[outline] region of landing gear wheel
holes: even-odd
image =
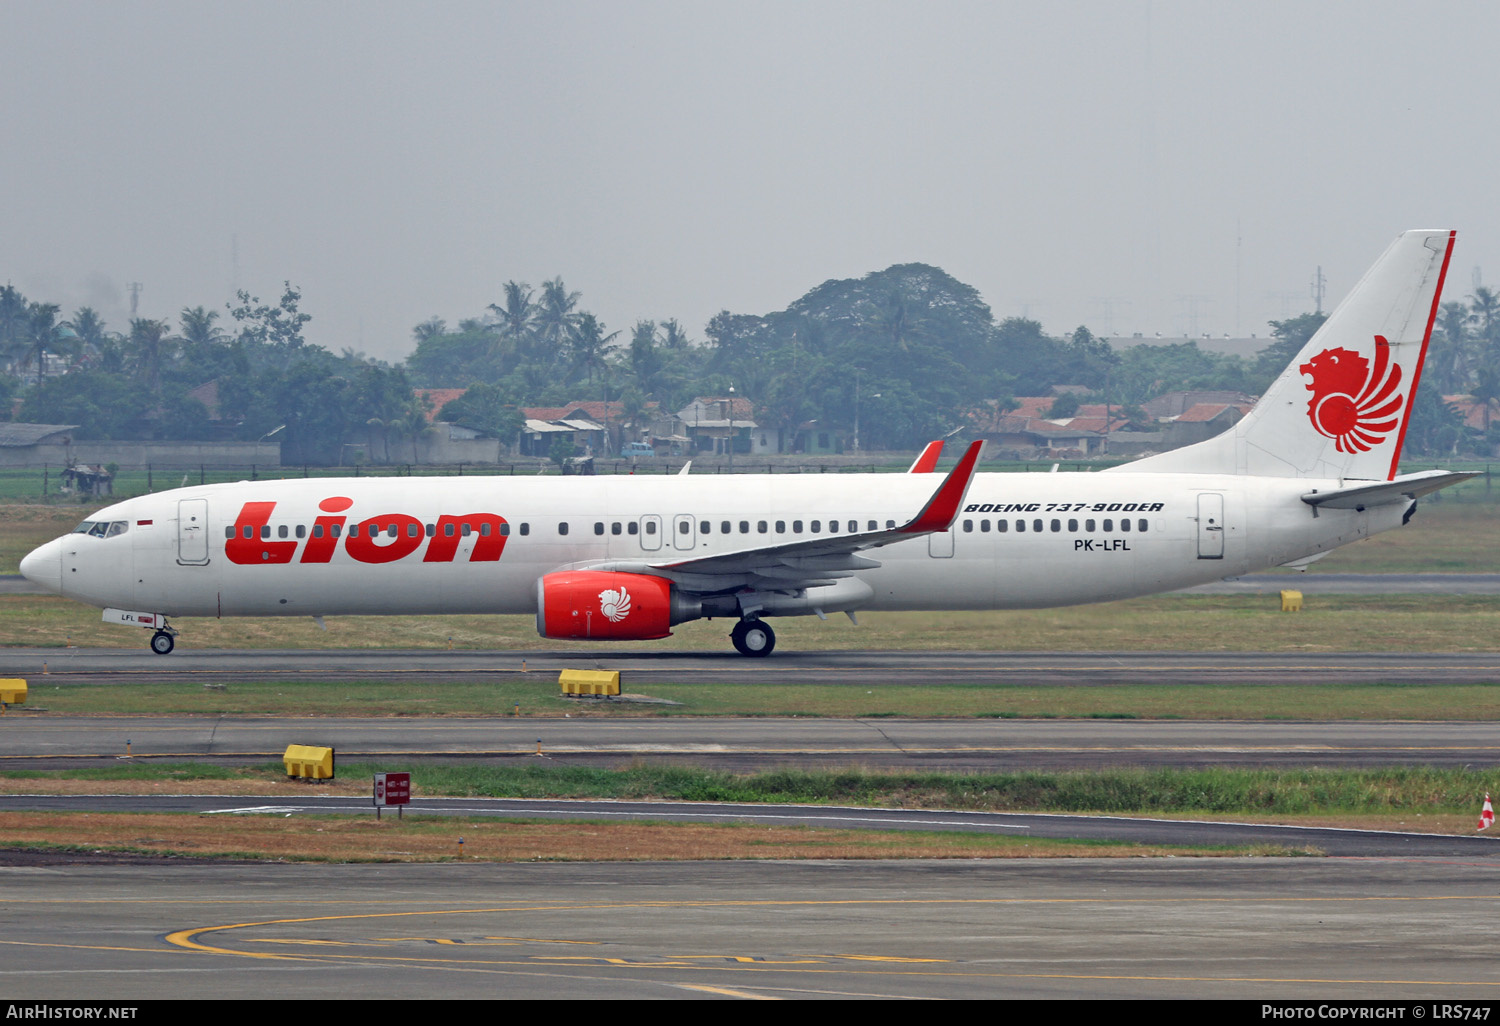
[[[730,637],[735,649],[743,655],[753,657],[764,657],[770,655],[774,649],[776,641],[774,632],[770,626],[760,619],[746,619],[739,622],[733,630]]]
[[[164,655],[171,653],[175,646],[173,635],[163,630],[155,632],[150,641],[150,648],[155,654]]]

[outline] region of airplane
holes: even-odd
[[[21,574],[54,593],[102,608],[104,621],[149,628],[152,652],[170,654],[178,634],[170,617],[414,615],[457,613],[535,614],[538,633],[551,639],[663,639],[679,622],[718,617],[731,620],[730,642],[743,656],[768,657],[777,642],[769,618],[873,610],[947,610],[1037,608],[1099,602],[1170,591],[1275,566],[1305,567],[1329,551],[1408,522],[1420,497],[1473,476],[1436,470],[1400,475],[1397,464],[1457,233],[1424,229],[1401,234],[1243,419],[1216,438],[1095,473],[977,474],[983,442],[973,442],[947,474],[936,471],[942,442],[931,443],[906,474],[548,478],[308,479],[191,486],[117,502],[22,559]]]

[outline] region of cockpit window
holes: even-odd
[[[128,521],[111,522],[107,533],[107,537],[114,537],[126,533],[128,526]]]
[[[95,537],[104,537],[109,529],[109,522],[96,522],[89,528],[88,535]]]
[[[95,523],[90,521],[84,521],[71,533],[81,533],[88,534],[95,525]]]

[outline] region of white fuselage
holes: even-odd
[[[28,556],[25,574],[68,597],[97,606],[184,616],[239,616],[536,612],[538,578],[579,563],[689,559],[902,524],[926,501],[939,477],[930,473],[857,475],[633,476],[582,478],[470,477],[259,481],[185,488],[117,503],[91,516],[91,522],[127,525],[111,537],[73,533]],[[1340,485],[1338,481],[1193,474],[976,474],[952,529],[863,551],[882,565],[857,572],[874,594],[830,609],[1029,609],[1103,601],[1172,590],[1294,561],[1399,525],[1410,503],[1392,503],[1365,511],[1311,508],[1299,496]]]

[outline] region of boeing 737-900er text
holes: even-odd
[[[24,577],[61,595],[103,608],[105,620],[152,629],[151,649],[165,655],[175,646],[170,617],[535,613],[538,632],[553,639],[658,639],[680,623],[706,617],[733,619],[732,642],[743,655],[768,656],[776,643],[769,617],[858,611],[1033,608],[1104,601],[1177,589],[1272,566],[1304,565],[1335,548],[1406,523],[1420,496],[1472,476],[1440,471],[1398,474],[1398,461],[1456,233],[1410,230],[1400,235],[1243,420],[1216,438],[1096,473],[976,474],[982,443],[972,443],[946,477],[934,473],[939,444],[930,445],[908,475],[349,479],[261,481],[188,487],[118,502],[24,557]]]

